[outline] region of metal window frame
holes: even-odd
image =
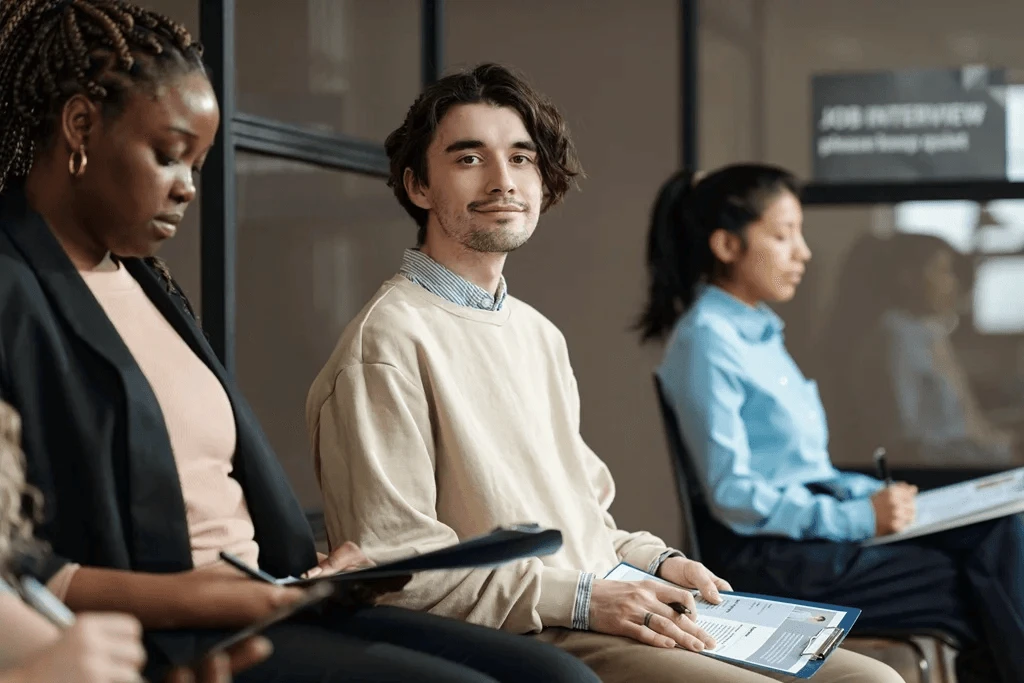
[[[199,0],[201,37],[215,92],[221,107],[223,123],[208,157],[201,182],[201,296],[203,325],[212,347],[230,375],[236,371],[237,231],[236,154],[241,151],[314,165],[323,168],[384,178],[388,176],[388,161],[381,141],[363,140],[237,111],[235,97],[235,28],[236,0]],[[443,48],[444,0],[421,0],[421,80],[424,86],[437,80],[443,69]]]
[[[237,111],[235,93],[236,0],[199,0],[201,37],[213,87],[221,107],[223,124],[208,155],[201,181],[201,296],[203,325],[212,347],[230,375],[236,371],[237,231],[237,151],[314,165],[323,168],[383,178],[388,176],[389,164],[381,141],[363,140]],[[421,81],[424,86],[437,80],[443,69],[443,46],[444,0],[421,0],[421,38],[422,56]],[[325,537],[322,510],[310,509],[305,514],[319,539]]]

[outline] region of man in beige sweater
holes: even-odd
[[[418,249],[407,251],[399,274],[388,280],[350,324],[308,394],[307,419],[331,542],[355,541],[377,562],[446,545],[502,525],[530,521],[563,530],[564,546],[557,554],[498,567],[422,575],[392,597],[392,603],[545,639],[580,657],[605,680],[766,682],[764,675],[697,654],[714,642],[690,617],[677,614],[671,602],[696,609],[691,593],[655,582],[628,584],[598,579],[621,560],[651,571],[676,584],[697,588],[713,603],[729,585],[649,533],[618,530],[608,510],[615,494],[611,473],[580,436],[578,393],[564,338],[556,327],[530,306],[508,295],[502,271],[507,254],[530,239],[541,212],[562,199],[581,171],[563,120],[555,108],[521,79],[498,65],[484,65],[440,80],[421,95],[386,143],[395,195],[420,227]],[[837,652],[815,677],[820,681],[901,681],[891,669],[848,652]]]

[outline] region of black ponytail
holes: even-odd
[[[693,302],[696,281],[690,282],[695,271],[696,250],[686,243],[689,230],[681,229],[686,221],[684,214],[695,180],[695,172],[684,170],[672,175],[660,189],[652,211],[648,236],[646,256],[649,275],[648,303],[636,325],[644,341],[663,337],[682,313]]]
[[[647,246],[647,262],[649,278],[648,301],[635,326],[644,342],[666,337],[682,314],[692,306],[698,295],[700,285],[721,275],[725,266],[715,258],[708,240],[716,230],[723,229],[744,239],[746,227],[760,218],[768,204],[782,192],[800,193],[794,175],[778,167],[754,164],[738,164],[725,167],[703,177],[687,170],[676,172],[661,187],[652,211]]]

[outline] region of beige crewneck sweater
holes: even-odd
[[[377,562],[439,547],[512,523],[533,522],[563,530],[564,547],[554,556],[524,560],[497,568],[421,574],[402,591],[385,598],[390,603],[520,633],[535,632],[550,626],[570,627],[577,588],[583,571],[602,576],[621,559],[646,569],[667,547],[651,534],[618,531],[608,510],[615,493],[610,472],[579,436],[579,397],[564,338],[555,326],[526,304],[509,296],[500,312],[458,307],[398,275],[386,283],[346,329],[330,359],[313,384],[307,402],[307,423],[311,436],[316,472],[324,496],[326,524],[333,545],[351,539]]]
[[[220,550],[226,550],[253,566],[257,566],[259,550],[254,538],[254,530],[241,487],[231,475],[236,444],[236,424],[228,396],[216,376],[192,350],[150,300],[139,284],[124,267],[110,266],[80,273],[105,311],[149,382],[163,413],[178,471],[185,505],[194,565],[200,567],[217,563]]]

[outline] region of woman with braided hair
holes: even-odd
[[[144,626],[148,675],[189,660],[230,629],[250,624],[302,594],[298,589],[253,581],[218,562],[225,550],[277,577],[337,571],[366,561],[359,548],[346,543],[327,557],[318,557],[309,525],[252,411],[204,339],[181,292],[153,257],[162,243],[173,236],[196,191],[196,176],[215,138],[220,114],[196,41],[172,20],[121,0],[1,0],[0,5],[0,396],[21,412],[28,479],[44,495],[46,513],[38,533],[53,547],[42,573],[49,587],[75,611],[122,611],[135,616]],[[356,609],[333,606],[268,629],[275,651],[265,662],[235,676],[240,681],[594,681],[593,675],[574,659],[531,640],[428,615],[381,607]]]

